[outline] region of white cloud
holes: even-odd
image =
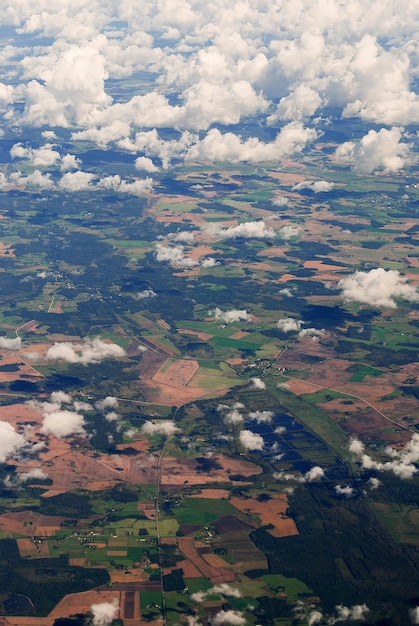
[[[0,349],[3,350],[20,350],[22,346],[22,341],[21,337],[12,338],[8,338],[4,336],[0,337]]]
[[[60,342],[56,342],[47,350],[46,357],[49,361],[58,359],[66,361],[70,363],[81,363],[85,365],[92,363],[98,363],[103,360],[108,359],[115,359],[125,357],[125,350],[116,344],[103,341],[99,338],[93,339],[85,339],[82,343]]]
[[[25,159],[30,161],[31,165],[38,167],[49,167],[55,165],[60,159],[60,153],[56,150],[53,149],[53,144],[47,144],[37,149],[22,146],[22,142],[17,144],[14,144],[10,150],[11,159]]]
[[[411,623],[416,625],[419,624],[419,606],[413,607],[415,608],[410,609],[409,614],[411,622]]]
[[[284,296],[287,297],[292,297],[296,291],[292,288],[285,287],[287,288],[283,288],[278,291],[279,294]]]
[[[334,183],[329,181],[321,180],[315,181],[305,181],[297,184],[293,186],[292,191],[298,191],[302,189],[307,189],[311,190],[315,193],[322,193],[331,191],[334,187]]]
[[[246,620],[243,616],[242,612],[237,611],[230,609],[226,611],[223,610],[215,614],[215,615],[210,622],[212,626],[219,626],[223,624],[227,624],[231,626],[242,626],[246,624]]]
[[[315,482],[324,478],[325,474],[324,470],[319,466],[314,466],[303,475],[298,475],[291,473],[282,472],[278,472],[274,474],[274,479],[279,480],[292,481],[302,483],[311,482]]]
[[[219,321],[227,324],[236,322],[241,321],[247,321],[247,322],[251,321],[251,317],[246,310],[232,310],[223,312],[220,308],[216,307],[213,313],[215,319]]]
[[[43,471],[39,468],[35,468],[27,472],[19,472],[17,475],[17,479],[21,482],[27,482],[31,480],[40,480],[42,481],[47,479],[48,475]]]
[[[113,620],[117,618],[119,614],[119,603],[117,599],[115,599],[111,602],[105,602],[94,604],[90,607],[90,612],[93,617],[93,626],[110,626]]]
[[[119,402],[117,398],[112,396],[107,396],[103,399],[99,400],[95,402],[95,408],[96,408],[100,411],[105,411],[110,408],[114,409],[118,407],[119,406]]]
[[[255,378],[251,378],[251,383],[254,389],[260,390],[264,390],[266,387],[266,383],[265,385],[264,381],[257,377],[253,377]]]
[[[186,155],[187,160],[197,161],[206,160],[212,161],[249,162],[279,161],[286,156],[300,152],[309,143],[316,139],[317,135],[316,130],[306,128],[299,122],[292,122],[281,129],[274,142],[265,144],[255,137],[242,141],[241,137],[230,132],[223,134],[217,129],[211,129],[207,134],[204,139],[191,146]]]
[[[70,170],[76,170],[80,168],[81,162],[75,155],[69,154],[65,154],[61,159],[60,169],[62,172],[66,172]]]
[[[357,456],[362,454],[364,450],[364,444],[359,440],[355,438],[351,438],[349,445],[349,451],[355,455],[357,455]]]
[[[383,128],[379,131],[370,130],[368,134],[364,135],[358,143],[352,142],[345,142],[335,150],[334,160],[338,163],[346,165],[350,165],[353,172],[359,174],[369,174],[378,170],[383,170],[387,172],[397,172],[409,163],[409,158],[411,145],[401,142],[402,136],[402,129],[394,127],[389,130]]]
[[[239,439],[242,446],[247,450],[263,450],[264,444],[263,437],[249,430],[245,429],[240,432]]]
[[[350,444],[350,450],[359,460],[363,469],[374,469],[378,471],[389,471],[403,479],[410,479],[417,473],[418,469],[416,465],[419,461],[419,434],[414,433],[409,441],[402,450],[396,450],[388,446],[383,452],[392,460],[384,461],[377,461],[367,454],[365,454],[363,445],[358,440],[353,439]],[[379,485],[375,482],[371,484],[372,489]]]
[[[286,318],[279,320],[277,323],[277,328],[283,332],[287,333],[288,332],[299,331],[301,328],[302,321],[300,320],[296,320],[292,318]]]
[[[157,243],[156,246],[156,259],[160,262],[168,262],[175,268],[184,268],[199,266],[199,261],[186,256],[184,246],[180,244],[176,245],[168,245]]]
[[[358,302],[380,307],[397,308],[396,299],[401,299],[413,302],[419,302],[419,293],[416,288],[407,283],[407,279],[396,270],[386,270],[382,268],[376,268],[368,272],[358,271],[348,277],[342,279],[338,282],[338,286],[342,291],[342,296],[345,300]]]
[[[222,583],[214,586],[206,591],[199,591],[191,594],[191,598],[194,602],[201,603],[210,596],[215,594],[220,595],[224,597],[231,597],[240,598],[242,595],[239,589],[235,588],[230,585],[226,583]]]
[[[307,85],[301,84],[291,94],[281,99],[275,112],[267,118],[268,124],[276,124],[279,120],[286,121],[290,120],[297,121],[301,121],[305,118],[312,116],[320,106],[322,102],[321,98],[317,92]]]
[[[242,414],[243,413],[240,413],[239,409],[235,407],[233,407],[233,408],[224,414],[224,420],[227,425],[231,424],[232,425],[238,424],[242,423],[244,418]]]
[[[24,436],[16,432],[13,427],[8,423],[0,420],[0,462],[3,463],[10,457],[14,455],[27,445],[27,442]]]
[[[262,221],[244,222],[234,227],[222,228],[221,226],[213,225],[206,228],[206,232],[217,237],[224,239],[234,239],[238,238],[251,239],[270,239],[275,237],[275,232],[273,228],[267,226],[265,222],[261,220]]]
[[[62,403],[66,403],[68,404],[72,402],[72,399],[70,395],[63,391],[55,391],[51,393],[50,397],[50,401],[53,403],[57,403],[61,405]]]
[[[66,437],[75,434],[85,435],[84,426],[84,417],[76,412],[65,410],[56,410],[45,414],[42,427],[41,432],[45,434],[51,434],[58,438]]]
[[[167,237],[168,240],[176,242],[182,242],[190,244],[192,244],[194,240],[194,236],[195,236],[193,231],[179,231],[175,233],[170,233]]]
[[[311,337],[312,341],[317,341],[326,335],[326,331],[323,329],[310,328],[306,328],[299,331],[299,337],[303,338],[306,337]]]
[[[137,170],[140,170],[145,171],[150,173],[154,173],[159,171],[159,167],[155,166],[151,159],[147,157],[138,157],[135,161],[135,166]]]
[[[179,430],[172,421],[163,420],[158,422],[148,421],[143,425],[141,429],[143,433],[151,435],[160,434],[164,436],[170,436],[180,431]]]
[[[299,226],[289,225],[285,225],[285,226],[278,230],[277,235],[286,240],[293,238],[298,236],[301,230]]]
[[[369,612],[369,608],[365,605],[354,605],[349,607],[342,605],[337,605],[335,608],[335,615],[330,617],[327,621],[327,624],[333,625],[340,622],[357,621],[365,621],[367,613]]]
[[[355,492],[354,488],[348,485],[343,486],[339,484],[335,486],[335,491],[337,495],[340,495],[349,498],[353,496]]]
[[[212,593],[216,593],[226,597],[234,597],[238,598],[242,595],[239,589],[235,588],[230,585],[226,583],[222,583],[215,586],[209,590],[208,589],[208,594]]]
[[[251,419],[255,420],[259,423],[271,423],[274,415],[274,412],[269,410],[255,410],[257,411],[249,412],[248,417]]]
[[[156,291],[155,293],[153,289],[146,289],[142,291],[134,294],[133,295],[134,299],[139,300],[147,299],[149,298],[153,298],[157,296]]]
[[[91,188],[91,184],[95,176],[94,174],[80,171],[74,172],[68,172],[64,174],[58,183],[58,187],[62,190],[68,192],[76,192],[89,189]]]
[[[372,490],[376,489],[382,484],[380,480],[374,477],[371,477],[367,482],[368,485]]]

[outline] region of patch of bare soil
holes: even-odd
[[[178,485],[187,484],[192,485],[207,484],[217,482],[226,482],[231,480],[230,476],[239,475],[247,477],[253,476],[262,473],[262,468],[250,462],[239,459],[234,459],[221,455],[214,455],[213,459],[216,463],[216,468],[208,472],[198,472],[199,465],[195,459],[191,459],[179,460],[170,456],[163,457],[161,467],[161,481],[162,485]]]
[[[288,506],[288,498],[286,494],[278,494],[269,500],[261,502],[254,499],[244,499],[235,497],[230,500],[231,504],[243,512],[251,514],[256,514],[260,519],[262,525],[267,525],[271,524],[275,527],[267,532],[271,534],[275,537],[283,537],[297,535],[298,530],[293,519],[288,517],[286,513]]]

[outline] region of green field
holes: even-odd
[[[237,509],[226,500],[212,500],[196,498],[185,498],[182,502],[181,506],[173,510],[174,514],[181,524],[190,524],[203,525],[208,524],[224,515],[234,515],[238,513]]]

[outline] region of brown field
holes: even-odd
[[[190,561],[188,560],[184,560],[177,563],[177,567],[183,570],[184,579],[185,578],[198,578],[202,577],[202,575],[198,568]]]
[[[230,387],[216,387],[212,389],[201,386],[199,376],[199,363],[195,360],[179,359],[167,366],[167,359],[163,360],[161,355],[149,355],[151,350],[144,355],[139,367],[141,374],[141,389],[147,401],[169,406],[180,406],[201,398],[223,395],[229,391]],[[192,382],[193,377],[193,384],[187,384]]]
[[[5,351],[1,350],[0,353],[1,365],[4,366],[9,365],[16,366],[18,370],[10,372],[0,371],[0,383],[5,382],[10,382],[23,379],[28,380],[38,379],[43,376],[29,364],[25,363],[19,355],[10,351]]]
[[[136,583],[136,584],[148,581],[148,576],[142,569],[138,568],[126,568],[129,573],[127,575],[124,570],[110,570],[111,583]]]
[[[187,329],[178,329],[178,333],[196,336],[203,341],[207,341],[211,339],[213,336],[212,334],[205,333],[193,330]]]
[[[286,383],[285,383],[289,388],[291,392],[297,395],[303,395],[313,393],[319,391],[319,386],[312,383],[306,381],[293,378],[287,378]]]
[[[296,277],[296,276],[291,274],[285,273],[287,274],[283,274],[279,279],[278,277],[278,282],[283,283],[288,282],[295,279]]]
[[[242,339],[250,334],[249,332],[245,331],[238,331],[228,337],[231,339],[235,339],[238,340]]]
[[[127,550],[108,550],[107,552],[107,556],[112,557],[126,557],[127,555]]]
[[[113,602],[115,598],[120,603],[120,592],[113,590],[107,590],[105,591],[89,591],[68,595],[58,604],[50,614],[49,617],[56,619],[60,617],[67,617],[79,613],[87,613],[92,605],[95,604],[105,602]]]
[[[160,370],[152,377],[152,380],[167,386],[172,386],[176,388],[184,386],[188,383],[199,368],[199,363],[195,360],[188,360],[178,359],[170,365],[168,366],[170,367],[164,368],[165,363]]]
[[[201,575],[209,579],[213,584],[217,584],[225,582],[234,582],[235,576],[233,572],[225,568],[229,567],[227,563],[223,561],[223,567],[209,565],[198,552],[193,538],[189,537],[179,537],[178,541],[180,550],[193,565],[197,569],[201,572]]]
[[[194,494],[187,497],[196,498],[219,499],[228,499],[230,492],[225,489],[207,488],[209,489],[202,489],[199,494]]]
[[[22,539],[17,539],[17,543],[20,555],[23,558],[48,558],[49,554],[48,543],[45,541],[35,543],[32,539],[26,538],[20,538]]]
[[[79,613],[87,613],[92,605],[103,602],[113,602],[115,600],[122,604],[119,591],[109,590],[104,591],[90,591],[68,595],[61,601],[47,617],[29,617],[9,616],[0,618],[0,626],[53,626],[53,623],[59,618],[64,618]],[[142,622],[135,622],[136,625]]]
[[[260,502],[254,499],[243,499],[235,497],[230,500],[231,504],[240,510],[246,513],[255,514],[259,516],[262,525],[272,524],[274,529],[267,531],[275,537],[283,537],[297,535],[298,530],[293,519],[286,517],[286,511],[288,507],[288,498],[286,494],[277,494],[272,499],[265,502]]]
[[[32,511],[26,511],[22,512],[10,512],[0,515],[0,528],[14,534],[20,534],[26,536],[49,536],[53,535],[56,529],[61,529],[60,525],[64,519],[63,517],[41,515]],[[25,522],[31,524],[25,526]]]
[[[179,460],[175,458],[167,456],[163,457],[161,467],[161,483],[165,485],[178,485],[187,484],[191,485],[206,484],[217,482],[225,482],[230,480],[230,474],[240,474],[247,477],[259,474],[263,471],[260,467],[250,462],[239,459],[233,459],[220,455],[214,455],[213,459],[221,465],[221,469],[215,469],[209,472],[197,472],[198,463],[193,459]]]

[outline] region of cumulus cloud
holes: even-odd
[[[291,94],[281,99],[275,112],[267,118],[267,122],[272,125],[280,121],[301,121],[305,118],[312,116],[320,106],[322,102],[321,98],[317,92],[307,85],[299,85]]]
[[[153,186],[153,182],[151,178],[147,178],[143,180],[137,180],[130,182],[124,180],[117,174],[110,176],[103,176],[97,183],[97,188],[102,189],[108,189],[120,193],[125,193],[132,196],[142,196],[146,191],[150,191]],[[93,189],[93,186],[89,186],[89,189]]]
[[[38,480],[43,481],[47,479],[48,475],[44,471],[39,468],[35,468],[31,470],[26,472],[19,472],[16,477],[17,477],[18,481],[23,483],[34,480]]]
[[[156,259],[160,262],[168,262],[173,268],[191,268],[199,265],[199,260],[188,257],[186,252],[184,246],[180,244],[176,245],[169,245],[157,243],[156,246]]]
[[[86,190],[90,188],[92,182],[96,177],[94,174],[86,172],[80,171],[74,172],[68,172],[64,174],[58,183],[58,187],[62,190],[66,192],[72,192],[70,193]]]
[[[342,605],[337,605],[335,608],[335,614],[327,619],[327,624],[333,625],[340,622],[357,621],[365,621],[367,617],[367,613],[370,611],[366,604],[361,605],[354,605],[349,607]]]
[[[257,410],[255,411],[249,412],[248,417],[258,422],[259,423],[271,423],[274,415],[274,412],[269,410]]]
[[[117,408],[119,406],[119,402],[117,398],[112,396],[106,396],[106,397],[102,399],[95,402],[95,408],[96,408],[101,411],[105,411],[110,408],[111,409]]]
[[[290,225],[286,225],[277,231],[278,236],[285,240],[288,240],[298,236],[301,230],[299,226]]]
[[[306,337],[310,337],[313,341],[317,341],[322,338],[326,335],[326,331],[323,329],[310,328],[306,328],[299,331],[299,337],[303,338]]]
[[[386,270],[382,268],[376,268],[367,272],[361,271],[357,271],[353,274],[339,281],[338,286],[342,291],[342,296],[345,300],[358,302],[380,307],[397,308],[396,299],[406,300],[412,302],[419,302],[419,293],[417,289],[407,283],[407,279],[397,270]]]
[[[335,486],[335,491],[337,495],[343,496],[347,498],[349,498],[353,496],[355,492],[354,488],[348,485],[343,486],[339,484]]]
[[[355,455],[360,455],[363,453],[364,449],[365,448],[363,443],[359,440],[355,438],[351,438],[350,440],[349,447],[349,451]]]
[[[38,167],[46,167],[55,165],[60,159],[60,153],[56,150],[54,150],[54,144],[46,144],[37,149],[26,147],[21,143],[18,143],[13,145],[9,152],[12,159],[29,160],[32,165]]]
[[[23,435],[16,432],[11,424],[0,420],[0,462],[3,463],[10,457],[16,454],[27,445],[27,441]]]
[[[376,489],[381,485],[381,481],[378,478],[372,477],[367,481],[367,485],[373,490]]]
[[[133,295],[134,299],[136,300],[140,300],[157,297],[156,296],[156,292],[152,289],[146,289],[142,291],[134,294]]]
[[[229,410],[226,412],[224,412],[224,420],[227,425],[234,425],[239,424],[243,422],[244,418],[243,414],[241,413],[239,409],[242,405],[238,406],[240,407],[234,407]]]
[[[281,480],[298,482],[300,483],[315,482],[324,478],[325,474],[324,470],[319,466],[314,466],[303,475],[298,475],[291,473],[282,472],[278,472],[273,475],[276,480]]]
[[[113,620],[117,618],[119,614],[119,603],[116,598],[111,602],[105,602],[94,604],[90,607],[90,612],[93,618],[93,626],[110,626]]]
[[[154,173],[159,171],[159,169],[153,162],[150,158],[146,157],[138,157],[135,161],[135,167],[136,169],[141,171],[145,171],[149,173]]]
[[[282,128],[273,142],[265,144],[255,137],[242,141],[241,137],[232,133],[223,134],[216,128],[209,130],[205,138],[191,146],[186,155],[186,160],[201,161],[209,161],[250,162],[279,161],[285,157],[302,151],[305,146],[317,138],[317,132],[313,129],[306,128],[299,122],[292,122]]]
[[[214,595],[220,595],[226,598],[231,597],[240,598],[241,594],[240,590],[226,583],[220,583],[222,584],[216,585],[206,591],[199,591],[191,594],[191,599],[196,602],[201,603],[207,598]]]
[[[223,624],[227,624],[231,626],[241,626],[246,624],[246,620],[241,612],[230,609],[228,610],[223,610],[217,613],[212,618],[210,622],[212,626],[219,626]]]
[[[334,158],[336,162],[345,165],[349,165],[354,173],[361,174],[369,174],[375,171],[380,170],[393,173],[401,170],[405,165],[409,163],[409,158],[411,145],[402,142],[402,129],[393,126],[390,130],[383,128],[379,131],[370,130],[367,135],[363,136],[358,143],[352,142],[346,142],[337,148],[335,152]]]
[[[213,225],[206,228],[207,232],[217,237],[224,239],[234,239],[238,238],[251,239],[270,239],[276,236],[273,228],[267,226],[265,222],[260,220],[261,221],[245,222],[234,227],[222,228],[221,226]]]
[[[251,378],[251,383],[253,388],[259,390],[264,390],[266,387],[266,385],[264,381],[257,377],[253,377],[255,378]]]
[[[19,350],[22,346],[22,341],[21,337],[12,338],[8,338],[3,336],[1,337],[0,338],[0,350]]]
[[[417,606],[409,610],[409,615],[411,622],[411,623],[416,625],[419,624],[419,606]]]
[[[148,421],[143,425],[141,429],[144,434],[152,435],[159,434],[165,436],[170,436],[176,434],[179,430],[172,421],[165,420],[157,422]]]
[[[63,360],[72,363],[80,363],[84,365],[92,363],[98,363],[106,359],[115,359],[125,357],[125,350],[116,344],[103,341],[99,338],[94,339],[85,339],[82,343],[60,342],[56,342],[47,350],[46,357],[49,360]]]
[[[246,310],[232,310],[223,312],[220,308],[216,307],[213,313],[215,319],[219,321],[227,324],[236,322],[240,321],[244,321],[251,322],[251,317]]]
[[[301,328],[302,321],[300,320],[296,320],[290,317],[279,320],[277,323],[277,328],[283,332],[287,333],[288,332],[299,331]]]
[[[292,191],[298,191],[304,189],[308,189],[316,193],[323,193],[331,191],[334,187],[334,183],[329,181],[321,180],[315,181],[305,181],[293,186]]]
[[[245,429],[240,432],[239,439],[242,446],[247,450],[263,450],[264,444],[263,437],[249,430]]]
[[[403,449],[397,450],[390,447],[385,448],[384,454],[391,459],[387,461],[377,461],[364,452],[364,447],[361,442],[355,439],[351,441],[349,449],[359,461],[363,469],[373,469],[379,471],[388,471],[403,479],[410,479],[417,473],[418,469],[416,465],[419,461],[419,434],[414,433]]]
[[[55,411],[49,412],[44,416],[41,432],[45,434],[51,434],[58,438],[66,437],[75,434],[85,435],[84,427],[85,423],[83,415],[80,415],[79,413],[67,410],[59,410]]]

